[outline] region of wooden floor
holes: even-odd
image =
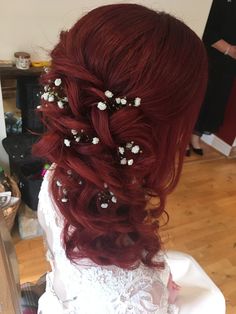
[[[181,180],[176,190],[169,198],[167,208],[170,218],[168,225],[162,228],[162,236],[164,240],[166,248],[182,251],[190,254],[197,260],[223,292],[227,301],[227,314],[236,314],[236,158],[229,159],[206,147],[204,158],[195,156],[186,159]],[[19,261],[21,278],[21,282],[34,281],[38,279],[42,273],[49,269],[49,264],[45,261],[43,243],[41,238],[37,238],[32,240],[15,240],[15,245]]]
[[[188,253],[194,257],[206,271],[222,291],[225,296],[227,303],[227,314],[236,314],[236,159],[227,160],[226,158],[207,161],[189,161],[185,163],[182,177],[176,191],[169,197],[167,209],[170,216],[170,220],[167,226],[163,228],[162,235],[165,240],[165,245],[167,248],[181,251]]]

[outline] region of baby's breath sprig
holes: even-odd
[[[97,107],[100,111],[104,111],[108,109],[110,111],[117,111],[127,106],[131,107],[131,106],[135,107],[139,107],[141,104],[141,98],[137,97],[133,100],[128,100],[126,96],[122,97],[113,97],[114,95],[112,91],[106,90],[104,93],[107,99],[106,101],[100,101],[97,103]]]

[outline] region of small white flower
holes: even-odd
[[[45,85],[44,87],[44,91],[47,92],[49,89],[49,85]]]
[[[141,105],[141,98],[137,97],[136,97],[134,101],[134,106],[138,107],[139,106]]]
[[[48,100],[49,94],[48,92],[44,93],[43,93],[41,97],[43,99],[46,101]]]
[[[137,145],[136,145],[132,147],[131,152],[135,154],[136,154],[140,151],[140,147]]]
[[[126,146],[126,148],[131,149],[132,147],[132,143],[127,143]]]
[[[70,177],[72,175],[72,171],[69,169],[68,171],[67,169],[67,173]]]
[[[77,143],[80,142],[81,137],[79,136],[78,135],[75,139],[75,140]]]
[[[60,86],[62,82],[60,78],[57,78],[54,82],[55,86]]]
[[[134,163],[133,159],[129,159],[128,162],[129,167],[130,166],[133,165],[133,161]]]
[[[94,144],[98,144],[99,142],[99,138],[95,137],[92,139],[92,143]]]
[[[108,107],[107,106],[105,103],[101,102],[100,101],[97,105],[97,107],[98,109],[103,111],[104,110]]]
[[[115,99],[117,104],[120,104],[121,100],[119,97]]]
[[[127,104],[127,100],[124,98],[122,98],[120,102],[121,102],[122,105],[126,105]]]
[[[83,183],[80,179],[79,184],[79,185],[83,185],[81,184]]]
[[[105,90],[105,96],[108,98],[112,98],[113,97],[113,93],[111,91],[107,90],[106,92]]]
[[[66,96],[65,98],[64,96],[63,101],[68,102],[68,98]]]
[[[58,180],[57,179],[56,184],[59,188],[60,187],[62,186],[61,182]]]
[[[117,199],[114,195],[111,200],[114,204],[115,203],[117,202]]]
[[[107,208],[108,206],[108,204],[106,203],[102,203],[101,206],[101,208]]]
[[[65,108],[64,107],[64,105],[63,101],[59,100],[57,103],[58,107],[61,109]]]
[[[74,129],[71,129],[71,132],[73,135],[77,135],[78,133],[78,131]]]
[[[68,199],[64,197],[60,200],[64,203],[65,203],[69,200]]]
[[[67,195],[67,191],[64,187],[63,189],[63,194],[66,195]]]
[[[50,95],[48,98],[48,100],[49,102],[53,102],[54,100],[54,95]]]
[[[107,183],[104,183],[104,188],[107,189],[108,187]]]
[[[119,147],[118,150],[119,148],[119,152],[122,156],[123,155],[125,150],[124,147]]]
[[[38,104],[37,109],[41,109],[41,105],[39,105]]]
[[[65,146],[70,147],[70,140],[66,139],[64,139],[64,142]]]
[[[126,165],[127,161],[127,159],[126,158],[122,158],[120,162],[121,165]]]

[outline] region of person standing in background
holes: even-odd
[[[208,86],[204,101],[193,133],[191,139],[191,147],[193,151],[199,155],[203,155],[203,151],[200,144],[200,138],[203,133],[208,134],[218,131],[224,120],[224,115],[227,103],[236,73],[236,0],[213,0],[203,36],[203,41],[207,50],[209,61],[209,77]],[[185,154],[190,155],[190,147]]]

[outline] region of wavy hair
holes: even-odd
[[[207,64],[205,50],[200,40],[192,30],[179,20],[163,12],[157,12],[137,4],[115,4],[96,8],[80,19],[70,30],[61,33],[59,42],[51,52],[52,65],[49,72],[42,76],[42,83],[45,85],[60,78],[62,82],[63,92],[68,99],[68,107],[60,108],[52,102],[43,101],[40,111],[47,130],[40,140],[34,147],[34,153],[56,164],[50,186],[53,199],[65,220],[62,238],[67,256],[71,261],[76,262],[82,258],[88,258],[99,265],[116,265],[123,268],[136,267],[141,262],[150,267],[161,267],[153,259],[160,249],[162,244],[158,233],[159,227],[159,219],[165,210],[166,195],[174,189],[180,176],[185,150],[203,99],[207,77]],[[141,106],[125,106],[118,110],[111,112],[97,109],[98,102],[106,100],[104,93],[108,89],[117,97],[125,97],[129,99],[141,98]],[[136,156],[132,166],[120,164],[118,148],[132,141],[139,146],[143,152]],[[95,145],[88,141],[66,147],[64,140],[70,138],[72,130],[81,130],[89,137],[96,136],[100,141]],[[101,208],[101,193],[106,193],[107,189],[117,198],[115,203],[110,202],[107,208]],[[66,191],[66,202],[61,202],[61,189],[57,186],[58,179]],[[157,205],[149,206],[149,200],[154,196],[160,200]]]

